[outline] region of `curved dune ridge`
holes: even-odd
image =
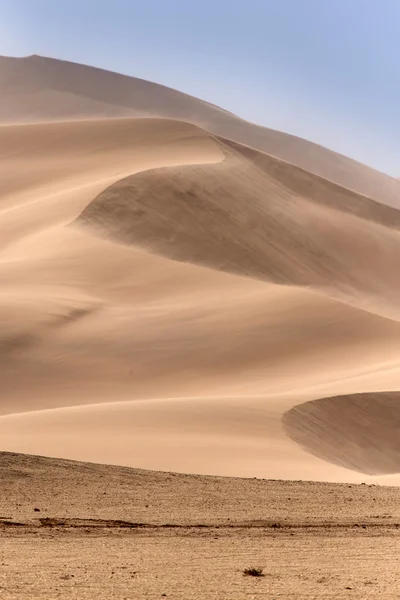
[[[380,392],[378,393],[364,393],[318,399],[296,406],[283,415],[282,420],[286,433],[306,450],[319,457],[339,465],[371,475],[380,475],[400,472],[400,441],[399,437],[400,421],[400,392]]]
[[[216,134],[268,153],[337,183],[390,205],[399,206],[400,182],[371,168],[303,139],[250,123],[221,108],[183,93],[158,84],[88,66],[41,56],[35,55],[23,58],[0,57],[0,123],[55,121],[95,118],[146,117],[165,117],[190,122]]]
[[[236,145],[234,149],[222,144],[226,158],[222,163],[171,167],[147,171],[118,182],[103,192],[85,208],[76,223],[87,223],[108,239],[139,245],[174,259],[191,262],[275,283],[321,288],[337,297],[371,309],[397,318],[400,278],[393,280],[393,275],[400,260],[399,212],[363,198],[268,156]],[[367,262],[369,277],[364,276]]]
[[[91,120],[2,125],[0,129],[0,428],[3,450],[185,472],[314,480],[399,482],[396,450],[384,425],[385,414],[393,415],[399,378],[400,328],[398,302],[400,283],[398,275],[400,215],[391,178],[301,140],[263,130],[267,140],[276,139],[279,159],[250,145],[256,127],[208,104],[154,84],[35,56],[31,59],[0,59],[0,111],[3,121],[87,117]],[[137,107],[136,118],[105,118],[120,115],[116,98],[126,98],[127,108]],[[387,390],[388,401],[376,402],[375,390]],[[99,114],[105,105],[113,107],[113,114]],[[233,122],[250,137],[235,134]],[[362,391],[363,403],[351,399]],[[317,406],[318,419],[307,408]],[[333,425],[325,436],[326,419]],[[305,162],[317,165],[313,174]],[[360,418],[370,425],[357,427]]]

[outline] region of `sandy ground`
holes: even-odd
[[[400,538],[400,508],[398,488],[374,486],[219,478],[153,472],[2,453],[0,457],[0,482],[3,490],[0,499],[0,593],[4,599],[57,598],[109,598],[133,600],[137,598],[207,599],[288,598],[397,598],[399,581],[397,561]],[[264,577],[245,576],[242,570],[253,566],[262,568]]]
[[[400,539],[399,534],[386,529],[341,532],[297,529],[293,532],[286,530],[275,535],[269,531],[209,530],[191,528],[187,530],[141,533],[132,532],[70,533],[9,533],[2,541],[0,572],[0,584],[3,598],[10,600],[70,598],[78,599],[111,598],[121,600],[152,599],[167,597],[174,600],[267,599],[332,599],[398,598],[399,580],[397,562]],[[258,578],[243,576],[243,569],[254,564],[263,568],[265,576]]]

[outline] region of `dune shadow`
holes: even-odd
[[[400,392],[374,392],[323,398],[297,405],[285,413],[282,418],[282,424],[287,435],[305,450],[317,457],[339,466],[369,475],[386,475],[400,472]]]

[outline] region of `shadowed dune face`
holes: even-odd
[[[294,407],[284,414],[282,422],[287,435],[307,451],[324,460],[369,475],[386,475],[400,472],[400,392],[379,392],[375,393],[363,393],[325,398],[307,402]]]
[[[337,298],[374,312],[397,318],[400,278],[395,275],[400,259],[400,238],[396,230],[400,223],[400,212],[383,206],[270,157],[236,145],[222,146],[227,158],[221,163],[150,170],[120,181],[103,192],[85,208],[76,223],[89,226],[100,235],[110,240],[143,247],[173,259],[205,265],[209,267],[276,283],[320,288]]]

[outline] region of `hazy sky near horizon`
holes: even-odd
[[[37,54],[85,63],[161,83],[217,104],[251,121],[312,140],[396,176],[400,176],[400,34],[400,0],[80,0],[0,0],[0,54],[14,56]]]

